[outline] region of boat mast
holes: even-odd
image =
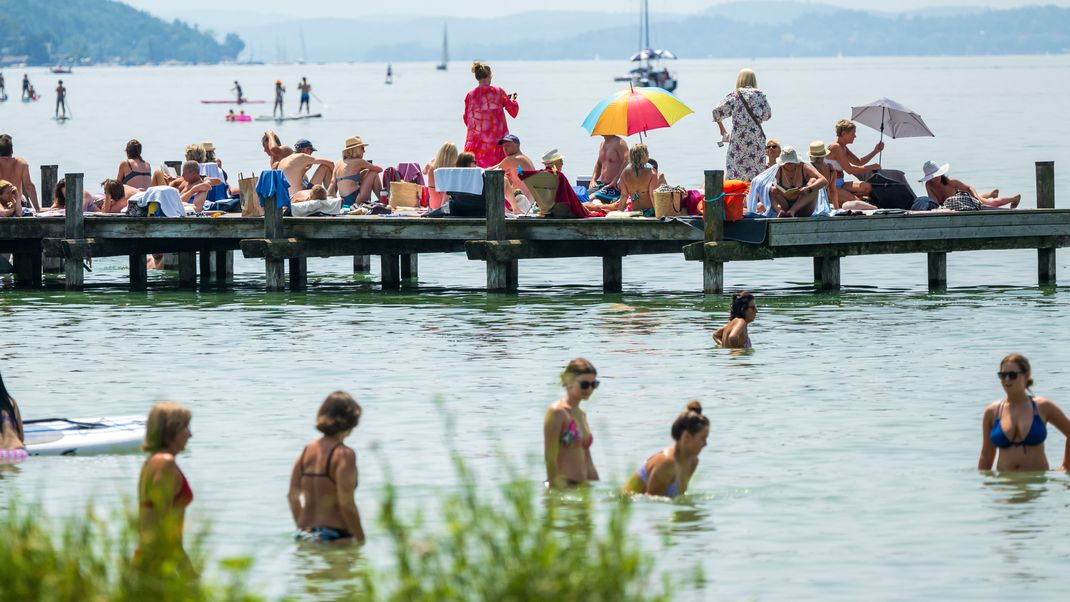
[[[444,66],[448,64],[449,60],[448,47],[448,25],[444,24],[443,46],[442,59],[442,63]]]

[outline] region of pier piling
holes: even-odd
[[[1037,209],[1055,209],[1054,161],[1045,161],[1035,163],[1036,177]],[[1057,282],[1056,247],[1038,248],[1038,282],[1040,286],[1054,286]]]
[[[722,197],[724,174],[723,170],[706,170],[705,174],[704,197],[704,239],[706,243],[714,242],[719,243],[724,241],[725,205]],[[724,262],[703,258],[703,290],[705,294],[724,294]]]
[[[65,195],[70,201],[66,204],[64,236],[69,241],[84,242],[85,225],[83,212],[84,208],[82,201],[84,175],[80,173],[67,173],[65,177]],[[67,258],[64,265],[65,287],[67,291],[81,291],[84,285],[84,267],[83,262],[86,258],[86,246],[73,247],[71,256]]]

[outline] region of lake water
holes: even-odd
[[[499,449],[541,481],[541,418],[558,394],[555,378],[566,360],[581,354],[596,363],[603,385],[587,406],[596,440],[592,453],[605,482],[595,489],[596,508],[605,509],[635,465],[669,442],[669,425],[690,398],[700,398],[713,422],[709,444],[686,500],[636,502],[631,529],[670,574],[701,564],[707,581],[680,599],[974,600],[1003,598],[1058,599],[1070,553],[1070,480],[1062,473],[1011,478],[977,473],[981,410],[1002,393],[994,373],[1003,354],[1020,350],[1033,360],[1037,393],[1070,406],[1065,333],[1070,332],[1070,295],[1065,288],[1037,289],[1035,251],[956,253],[949,258],[947,293],[927,292],[925,256],[850,257],[842,262],[846,295],[815,294],[809,258],[728,265],[726,286],[758,291],[760,315],[752,330],[756,352],[739,356],[711,348],[710,331],[726,317],[726,300],[701,296],[701,268],[676,256],[625,258],[623,295],[601,295],[598,259],[521,261],[518,296],[486,296],[483,265],[456,254],[420,257],[420,291],[381,292],[374,274],[354,277],[349,259],[311,260],[309,293],[264,294],[262,262],[238,260],[233,292],[174,292],[174,273],[152,274],[149,293],[127,293],[125,260],[100,259],[86,276],[88,292],[12,291],[9,275],[0,282],[0,369],[27,418],[144,413],[156,399],[172,398],[194,409],[193,438],[181,463],[198,497],[189,512],[193,526],[213,522],[213,553],[256,555],[255,579],[267,594],[323,598],[354,559],[295,548],[285,495],[291,463],[314,432],[314,412],[328,391],[351,390],[366,411],[352,442],[361,460],[359,503],[370,538],[363,558],[380,566],[389,554],[375,520],[384,482],[398,484],[406,508],[429,508],[456,486],[447,451],[456,446],[491,492],[503,478]],[[324,119],[278,127],[285,143],[307,136],[327,155],[336,156],[346,136],[361,135],[378,163],[429,159],[444,139],[462,142],[461,105],[471,77],[460,63],[443,75],[429,65],[402,64],[392,87],[382,85],[385,66],[349,65],[84,69],[65,77],[75,118],[62,126],[50,120],[52,101],[0,104],[0,125],[33,167],[52,162],[95,183],[113,175],[127,138],[138,137],[150,162],[179,158],[186,143],[212,139],[231,174],[265,168],[258,124],[224,124],[222,108],[198,104],[200,98],[223,98],[236,77],[251,98],[268,99],[276,77],[292,87],[306,74],[328,106]],[[1055,160],[1059,181],[1069,176],[1068,121],[1063,117],[1070,57],[800,60],[763,60],[752,63],[774,109],[767,133],[802,149],[814,138],[832,139],[832,124],[853,106],[887,95],[920,112],[938,137],[890,141],[882,162],[917,178],[924,159],[951,162],[954,174],[982,188],[1024,193],[1023,206],[1034,204],[1033,161]],[[513,127],[531,156],[555,146],[565,154],[568,174],[589,173],[597,144],[578,127],[590,106],[620,86],[611,81],[626,65],[606,62],[496,63],[497,83],[520,94],[521,112]],[[140,456],[34,459],[0,475],[0,496],[40,500],[55,514],[75,512],[90,500],[109,507],[135,494]],[[651,150],[673,183],[699,184],[703,169],[724,165],[708,110],[732,87],[738,61],[681,61],[679,96],[697,111],[671,129],[650,133]],[[1066,439],[1050,428],[1047,455],[1058,466]],[[857,150],[869,151],[878,134],[860,126]],[[29,69],[39,90],[56,77]],[[1070,254],[1060,254],[1059,270],[1070,275]],[[446,414],[457,423],[456,436],[447,437]],[[7,69],[9,85],[22,72]]]

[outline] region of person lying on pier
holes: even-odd
[[[294,154],[284,158],[278,162],[277,169],[282,170],[290,186],[289,193],[292,198],[299,191],[309,189],[318,184],[327,187],[331,184],[331,177],[335,165],[333,160],[313,157],[312,153],[316,150],[311,142],[306,139],[300,139],[294,146]],[[314,166],[318,166],[311,178],[307,177],[308,170]]]
[[[925,184],[927,196],[932,200],[946,209],[957,211],[969,211],[990,208],[996,208],[1008,205],[1013,209],[1019,205],[1021,198],[1021,194],[999,197],[999,190],[995,189],[987,193],[980,193],[972,186],[954,178],[950,178],[946,175],[950,168],[949,163],[939,167],[934,161],[926,161],[923,166],[923,177],[917,181]]]
[[[854,122],[845,119],[837,122],[835,126],[836,141],[828,146],[828,154],[825,160],[834,171],[834,179],[830,183],[830,197],[835,189],[836,202],[841,204],[853,200],[860,200],[869,195],[873,187],[864,181],[844,182],[845,174],[850,174],[861,180],[867,179],[871,173],[880,170],[880,164],[866,164],[884,148],[884,142],[879,142],[870,153],[860,158],[849,149],[848,145],[854,142],[857,134]]]
[[[20,217],[22,212],[21,201],[18,193],[18,189],[10,182],[6,180],[0,179],[0,217]]]
[[[748,349],[752,347],[748,329],[749,324],[757,318],[757,312],[755,296],[749,292],[743,291],[732,295],[729,322],[715,331],[712,336],[718,347],[737,349]]]
[[[104,193],[86,206],[85,211],[90,212],[104,213],[105,214],[122,212],[127,206],[130,198],[141,191],[134,187],[124,184],[118,180],[108,179],[101,184]]]
[[[39,212],[41,208],[38,202],[37,191],[30,176],[29,166],[25,159],[13,155],[13,138],[7,134],[0,134],[0,179],[7,181],[15,187],[18,193],[20,207],[24,198],[29,200],[35,212]],[[22,217],[20,211],[16,217]]]
[[[490,168],[492,170],[501,170],[505,172],[504,194],[507,206],[513,213],[521,214],[526,213],[530,206],[522,207],[517,201],[517,192],[524,195],[529,200],[534,198],[520,177],[518,171],[533,171],[537,169],[532,160],[522,153],[520,146],[520,139],[512,134],[508,134],[498,141],[506,156],[499,164]]]
[[[379,175],[384,169],[364,159],[366,145],[358,135],[346,139],[342,154],[342,160],[334,163],[328,192],[330,196],[340,196],[342,200],[342,207],[346,208],[365,203],[374,197],[375,202],[379,202],[382,185]]]
[[[44,207],[41,212],[36,215],[39,217],[56,217],[65,215],[66,196],[65,191],[65,180],[59,180],[54,187],[52,205],[49,207]]]
[[[291,203],[311,201],[324,200],[328,199],[328,190],[321,185],[314,185],[311,189],[299,191],[297,194],[290,198]]]
[[[170,186],[177,189],[184,204],[191,205],[194,211],[198,212],[202,210],[208,194],[212,187],[218,185],[222,181],[216,178],[204,178],[200,172],[200,163],[194,160],[188,160],[183,163],[181,175],[170,183]]]
[[[115,179],[126,185],[132,186],[140,190],[144,190],[152,185],[152,172],[151,165],[142,158],[142,145],[137,139],[131,139],[126,146],[126,159],[119,165],[117,175]]]
[[[592,172],[589,194],[592,200],[598,200],[605,203],[614,203],[620,199],[620,178],[628,159],[629,148],[626,141],[615,135],[604,135],[599,147],[597,160]]]
[[[810,144],[808,152],[812,167],[826,180],[826,189],[829,203],[833,209],[855,210],[860,211],[877,209],[875,205],[859,200],[850,200],[841,202],[838,194],[832,194],[827,186],[827,182],[834,182],[836,178],[834,169],[826,159],[829,152],[823,141],[815,141]],[[776,156],[780,155],[781,150],[777,149]]]

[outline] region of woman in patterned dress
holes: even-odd
[[[738,73],[736,84],[736,89],[727,95],[720,105],[713,110],[713,119],[718,124],[722,137],[728,133],[723,121],[732,118],[732,130],[727,159],[725,179],[749,181],[766,169],[766,158],[764,152],[764,144],[767,139],[759,122],[771,119],[771,109],[763,92],[757,88],[755,72],[745,68]]]
[[[478,167],[488,168],[498,164],[506,157],[498,142],[509,132],[505,116],[506,110],[515,119],[519,110],[515,94],[509,95],[501,89],[491,85],[492,78],[491,67],[476,60],[471,68],[479,85],[466,95],[463,119],[467,129],[467,134],[464,151],[474,153]]]

